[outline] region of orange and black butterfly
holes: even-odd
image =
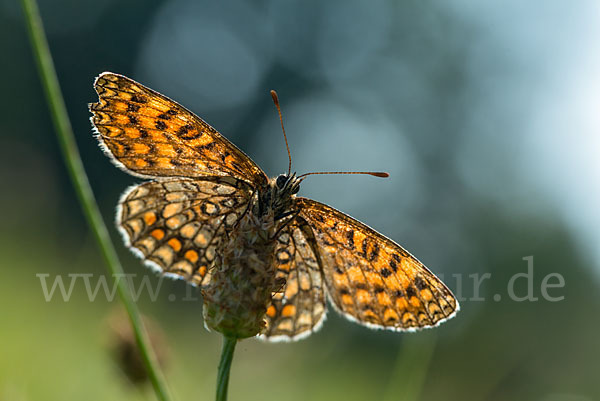
[[[270,179],[249,157],[200,118],[172,100],[122,75],[105,72],[96,79],[95,86],[100,101],[90,105],[92,120],[102,145],[115,164],[130,174],[152,180],[128,189],[119,201],[117,220],[128,246],[151,266],[165,274],[174,275],[200,287],[208,285],[219,247],[233,231],[242,216],[250,214],[259,219],[270,212],[273,217],[277,233],[271,239],[273,247],[272,272],[281,279],[282,289],[273,293],[265,314],[266,326],[261,336],[269,340],[292,340],[306,336],[318,329],[325,318],[327,296],[335,308],[347,318],[370,327],[403,331],[436,326],[455,315],[460,306],[451,291],[419,261],[398,244],[355,219],[327,205],[295,195],[304,176],[288,173]]]

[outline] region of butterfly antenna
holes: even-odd
[[[288,173],[288,177],[291,173],[291,166],[292,164],[291,155],[285,130],[283,124],[282,115],[277,94],[274,90],[271,90],[270,93],[277,109],[283,133],[289,160]]]
[[[390,175],[386,172],[309,172],[311,173],[306,173],[299,176],[298,177],[299,179],[303,179],[308,176],[311,175],[315,175],[336,174],[356,174],[369,175],[382,178],[386,178]]]

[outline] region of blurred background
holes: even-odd
[[[180,102],[210,123],[252,157],[271,176],[287,170],[287,156],[277,116],[268,91],[278,90],[295,171],[370,170],[390,172],[387,181],[366,176],[316,176],[304,181],[301,194],[335,206],[396,240],[442,277],[462,302],[457,317],[435,329],[413,334],[372,331],[331,313],[321,331],[294,344],[266,344],[253,339],[240,342],[234,360],[230,389],[231,400],[502,400],[587,401],[600,399],[599,372],[600,188],[600,51],[600,4],[593,0],[575,2],[506,0],[501,2],[388,0],[360,1],[191,1],[43,0],[40,6],[59,78],[81,154],[98,201],[128,273],[156,287],[160,281],[124,248],[112,222],[119,193],[138,180],[113,167],[92,135],[87,104],[98,100],[91,83],[101,71],[122,73]],[[0,226],[0,400],[153,400],[151,387],[122,374],[116,352],[124,334],[114,325],[120,302],[102,294],[91,300],[81,275],[91,278],[92,290],[106,273],[99,252],[88,230],[62,160],[17,1],[1,0],[0,5],[0,170],[2,222]],[[180,282],[164,281],[155,297],[142,290],[139,305],[157,334],[169,385],[177,400],[213,399],[221,337],[203,329],[200,295]],[[58,277],[73,291],[65,299],[59,290],[48,294]]]

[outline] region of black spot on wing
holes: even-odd
[[[346,235],[348,246],[351,250],[353,250],[355,249],[354,236],[354,230],[351,229],[346,232]]]
[[[133,115],[129,115],[128,117],[130,122],[130,125],[135,126],[137,126],[139,122],[138,121],[137,117]]]
[[[389,265],[393,272],[397,272],[397,262],[393,259],[389,261]]]
[[[137,112],[140,108],[140,106],[133,103],[129,103],[128,106],[127,111],[132,112]]]
[[[372,248],[372,249],[368,256],[368,260],[372,262],[376,260],[378,258],[379,254],[379,244],[376,242],[374,242]]]
[[[157,120],[155,124],[155,127],[159,130],[165,130],[167,126],[166,125],[163,121],[159,120]]]
[[[147,103],[147,99],[137,94],[133,94],[131,97],[131,102],[133,102],[143,104]]]
[[[414,281],[416,287],[420,290],[427,288],[427,284],[423,279],[422,277],[418,276],[417,276]]]

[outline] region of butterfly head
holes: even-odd
[[[289,195],[293,195],[299,192],[301,179],[297,178],[296,173],[292,174],[281,174],[274,179],[274,186],[282,195],[289,192]]]
[[[262,192],[260,196],[260,210],[264,212],[268,210],[273,210],[276,219],[280,216],[284,216],[289,211],[292,201],[294,195],[298,193],[301,181],[294,172],[293,174],[282,174],[269,180],[268,186]]]

